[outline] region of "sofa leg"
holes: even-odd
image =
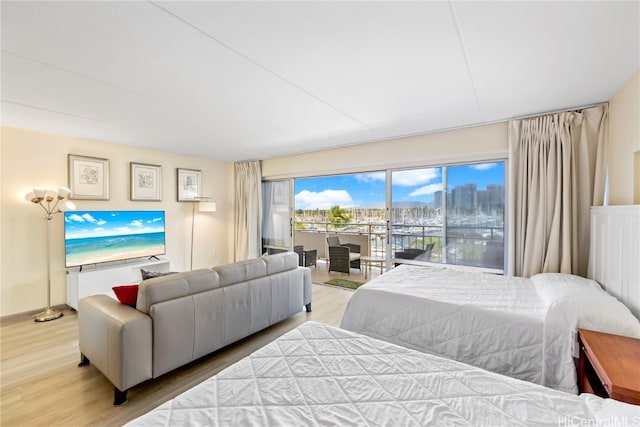
[[[311,303],[309,303],[305,305],[306,312],[310,312],[312,311],[311,308]]]
[[[120,406],[128,402],[127,396],[128,390],[122,391],[121,391],[116,387],[114,387],[114,400],[113,405],[116,406]]]
[[[90,363],[89,359],[83,354],[81,352],[81,360],[79,364],[78,363],[78,367],[81,367],[89,365]]]

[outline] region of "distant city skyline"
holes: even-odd
[[[328,209],[336,205],[345,208],[359,207],[366,208],[383,208],[385,204],[385,172],[380,172],[370,173],[328,176],[320,177],[295,179],[295,209]],[[417,202],[433,204],[434,194],[442,190],[442,167],[396,171],[392,173],[392,203]],[[492,162],[470,165],[449,166],[447,171],[449,192],[456,186],[472,183],[476,184],[477,190],[485,190],[488,184],[495,184],[504,185],[504,162]]]

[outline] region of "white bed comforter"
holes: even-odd
[[[457,362],[408,349],[361,335],[312,322],[307,322],[211,378],[131,422],[127,426],[297,426],[305,425],[357,426],[440,426],[463,425],[483,426],[578,425],[616,425],[640,416],[640,407],[587,395],[576,396],[492,373]]]
[[[357,290],[348,304],[340,327],[425,352],[439,355],[503,374],[570,392],[577,393],[575,368],[571,353],[572,341],[570,332],[580,327],[632,336],[640,336],[640,323],[621,303],[602,290],[596,282],[574,276],[558,274],[542,274],[529,279],[471,272],[446,268],[403,265],[376,278]],[[606,307],[606,315],[601,315],[602,310],[593,311],[593,305]]]
[[[529,280],[443,268],[402,265],[376,278],[358,289],[351,298],[343,316],[341,327],[356,332],[418,350],[464,362],[506,375],[541,384],[543,329],[545,310],[543,304]]]

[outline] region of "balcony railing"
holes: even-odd
[[[431,253],[428,261],[432,262],[472,266],[502,270],[504,265],[504,234],[503,227],[458,225],[447,225],[447,242],[443,245],[443,226],[436,225],[392,224],[390,236],[392,259],[396,257],[396,253],[410,250],[425,251],[429,244],[433,244]],[[296,233],[309,233],[324,234],[323,241],[330,234],[367,236],[368,248],[364,252],[372,255],[385,257],[386,253],[386,227],[384,223],[338,223],[307,221],[296,221]]]

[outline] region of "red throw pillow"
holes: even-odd
[[[131,285],[127,285],[117,286],[112,288],[116,296],[121,303],[134,307],[136,306],[138,290],[139,284],[133,284]]]

